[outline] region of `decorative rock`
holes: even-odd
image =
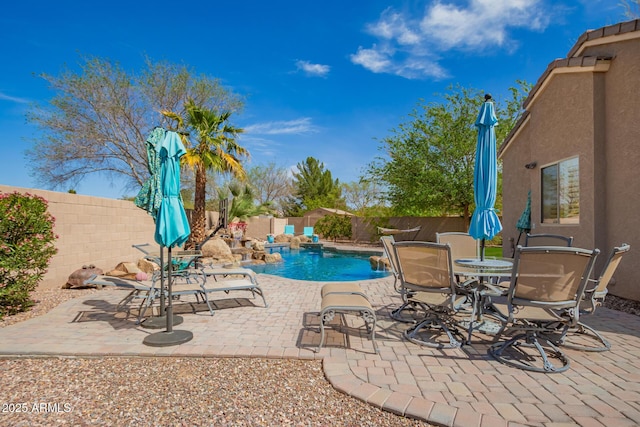
[[[275,237],[274,239],[275,243],[286,243],[290,241],[291,237],[283,234],[281,234],[276,236]]]
[[[201,249],[204,257],[213,258],[217,262],[234,262],[234,258],[231,249],[227,243],[223,240],[219,238],[212,238],[204,244]]]
[[[281,254],[276,252],[277,253],[265,254],[264,259],[265,263],[276,263],[283,262],[283,260]]]
[[[372,270],[376,271],[389,270],[390,270],[390,264],[388,258],[379,256],[370,256],[369,260]]]
[[[154,273],[155,270],[159,270],[160,268],[158,265],[144,258],[140,258],[137,263],[137,267],[143,272],[144,272],[149,275]]]
[[[82,268],[75,271],[70,275],[65,285],[62,286],[63,289],[86,287],[89,286],[84,284],[84,281],[88,279],[94,274],[103,275],[103,270],[92,265],[83,265]]]
[[[290,248],[293,249],[299,249],[300,247],[301,241],[300,236],[295,236],[291,238],[290,243]],[[302,237],[304,237],[303,235]]]
[[[254,251],[264,251],[264,244],[266,243],[259,241],[254,241],[253,246]]]

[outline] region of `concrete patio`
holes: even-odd
[[[400,299],[393,289],[392,278],[360,282],[376,310],[378,319],[377,340],[381,352],[375,355],[370,341],[360,331],[362,319],[348,315],[340,331],[329,331],[327,347],[317,354],[315,350],[320,340],[317,315],[320,305],[320,288],[325,283],[296,281],[260,274],[259,279],[270,308],[261,307],[261,299],[252,299],[249,293],[214,294],[217,309],[214,317],[202,306],[193,314],[190,305],[177,305],[175,309],[182,312],[184,323],[174,328],[193,332],[194,339],[176,347],[150,347],[143,344],[145,335],[159,331],[135,325],[135,317],[115,312],[115,306],[125,294],[122,290],[107,289],[63,303],[46,315],[0,329],[0,355],[4,357],[39,355],[108,356],[139,356],[250,357],[322,359],[326,377],[336,389],[388,411],[446,426],[508,426],[522,425],[545,426],[632,426],[640,424],[640,376],[636,362],[640,356],[640,317],[602,308],[583,321],[603,332],[612,344],[612,350],[604,353],[566,351],[571,360],[571,369],[565,373],[549,375],[518,370],[498,363],[487,354],[488,342],[479,337],[469,346],[453,350],[433,350],[410,343],[402,338],[402,332],[408,325],[391,321],[389,312],[400,304]]]

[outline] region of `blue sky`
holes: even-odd
[[[318,159],[342,182],[356,181],[364,167],[378,155],[379,140],[390,134],[390,130],[405,122],[418,101],[439,101],[448,86],[457,84],[491,93],[502,100],[518,78],[534,84],[550,62],[565,55],[583,32],[625,20],[623,8],[614,0],[409,0],[405,1],[355,0],[294,1],[290,0],[213,2],[196,0],[190,2],[144,1],[77,2],[61,0],[56,2],[23,0],[6,3],[0,16],[0,42],[4,59],[0,72],[0,148],[3,154],[0,184],[32,188],[36,186],[23,153],[38,130],[26,123],[25,114],[34,102],[45,103],[54,95],[37,73],[58,75],[64,66],[76,69],[84,54],[118,61],[124,69],[136,72],[143,68],[144,57],[191,66],[196,72],[219,78],[225,86],[246,98],[245,111],[233,117],[233,124],[246,129],[239,142],[251,152],[250,166],[272,162],[284,167],[293,167],[310,155]],[[98,176],[84,181],[76,189],[79,194],[118,198],[124,195],[121,183],[110,183],[103,177]]]

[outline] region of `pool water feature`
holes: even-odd
[[[284,262],[272,264],[264,264],[246,265],[257,273],[263,273],[297,280],[318,281],[352,281],[376,279],[385,277],[389,275],[388,271],[372,269],[369,259],[372,254],[352,251],[337,251],[324,248],[303,248],[299,249],[279,248],[269,252],[280,252]]]

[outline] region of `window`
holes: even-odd
[[[542,169],[542,223],[569,224],[579,224],[579,210],[580,204],[579,195],[579,162],[577,156],[543,168]]]

